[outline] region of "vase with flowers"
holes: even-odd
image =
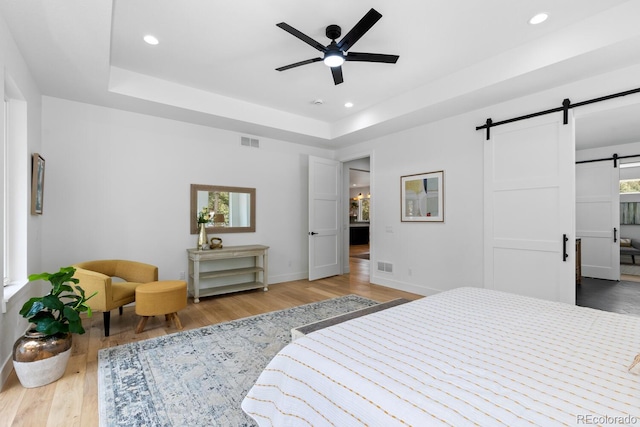
[[[214,213],[210,211],[208,207],[203,207],[198,214],[197,220],[199,229],[197,245],[197,249],[200,250],[204,249],[208,242],[208,237],[206,231],[206,224],[211,222]]]

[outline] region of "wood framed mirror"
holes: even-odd
[[[255,232],[256,196],[255,188],[220,186],[191,184],[190,209],[190,231],[192,235],[198,233],[198,217],[200,213],[205,213],[209,220],[206,224],[206,231],[211,234],[224,233]]]

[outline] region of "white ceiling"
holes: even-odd
[[[640,142],[640,103],[609,109],[595,113],[585,115],[576,119],[576,148],[582,149],[594,148]],[[634,96],[640,97],[640,94]]]
[[[369,187],[370,185],[370,171],[364,171],[356,169],[349,169],[349,185],[354,188]]]
[[[395,1],[386,0],[318,1],[282,0],[0,0],[0,9],[42,93],[46,95],[176,119],[254,135],[331,148],[340,147],[416,125],[633,64],[640,63],[640,6],[638,0],[499,0]],[[330,42],[324,34],[326,25],[338,23],[345,35],[371,7],[384,15],[350,50],[400,55],[397,65],[351,62],[343,64],[344,84],[334,86],[329,69],[320,62],[280,72],[274,68],[318,56],[319,52],[276,26],[283,21],[325,45]],[[548,21],[536,27],[527,23],[529,17],[542,10],[550,14]],[[151,47],[141,40],[145,34],[154,34],[161,44]],[[349,110],[342,105],[348,100],[356,105]]]

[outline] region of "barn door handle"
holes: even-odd
[[[568,258],[567,249],[567,243],[569,239],[566,234],[563,234],[563,262],[566,262],[567,256]]]
[[[318,234],[317,232],[312,232],[314,231],[307,233],[311,236]]]
[[[614,227],[613,232],[614,230],[614,243],[617,242],[617,228]]]

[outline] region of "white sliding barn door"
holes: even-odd
[[[613,161],[586,163],[576,165],[576,234],[581,240],[582,276],[611,280],[620,280],[620,262],[619,239],[620,221],[619,168],[613,166]]]
[[[340,274],[341,270],[340,257],[341,242],[340,229],[340,208],[342,165],[339,161],[309,156],[309,233],[308,237],[309,253],[309,281]]]
[[[569,110],[569,124],[563,126],[561,113],[546,115],[491,128],[491,140],[485,141],[484,158],[484,190],[485,253],[484,285],[488,288],[555,301],[575,304],[575,162],[575,146],[572,114]]]

